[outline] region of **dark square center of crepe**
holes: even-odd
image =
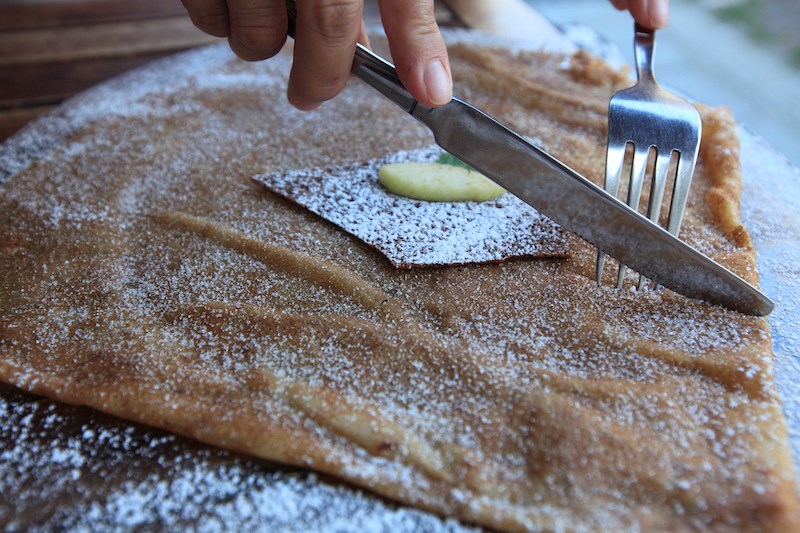
[[[569,240],[566,231],[536,210],[509,193],[486,202],[429,202],[402,197],[389,192],[378,182],[378,171],[384,164],[410,162],[434,162],[444,153],[439,147],[433,146],[420,150],[398,152],[385,157],[355,164],[257,175],[252,179],[274,192],[301,205],[377,249],[386,256],[396,268],[405,268],[499,262],[512,258],[527,257],[553,258],[569,256]]]

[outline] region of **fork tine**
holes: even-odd
[[[672,153],[659,153],[656,147],[657,152],[656,155],[649,200],[647,215],[648,218],[658,224],[669,173]],[[644,286],[644,278],[640,273],[637,287],[640,291]]]
[[[602,274],[604,267],[606,255],[604,252],[598,250],[596,262],[596,282],[599,286],[601,283]]]
[[[634,150],[630,181],[627,198],[627,205],[634,210],[638,210],[650,151],[650,146],[643,147],[635,145]],[[620,264],[618,269],[617,282],[617,287],[622,289],[625,273],[627,268],[624,264]]]
[[[678,159],[676,177],[671,201],[667,228],[669,232],[675,235],[679,233],[684,212],[686,206],[695,165],[696,165],[696,158],[690,155],[680,153]]]
[[[598,251],[597,255],[596,266],[596,283],[600,286],[603,271],[605,263],[606,255],[603,251]]]
[[[636,24],[634,41],[637,81],[634,86],[616,92],[609,103],[608,138],[605,191],[617,198],[619,183],[625,162],[627,145],[634,145],[626,203],[631,209],[638,211],[645,178],[652,178],[646,216],[658,225],[667,182],[671,175],[673,153],[677,154],[677,167],[669,211],[667,230],[674,235],[678,234],[686,205],[699,147],[702,125],[698,111],[683,99],[664,90],[656,81],[652,67],[655,44],[655,32]],[[606,254],[598,250],[596,268],[596,282],[601,283]],[[617,288],[622,287],[627,269],[626,265],[619,263],[617,275]],[[653,170],[651,176],[646,176],[651,151],[655,151]],[[638,287],[643,288],[646,278],[639,274]]]
[[[604,190],[615,197],[617,196],[620,180],[623,170],[625,158],[625,141],[618,142],[612,137],[616,137],[615,132],[609,130],[609,143],[607,151],[605,179],[604,180]],[[606,254],[598,249],[596,264],[596,282],[600,284],[604,267]]]
[[[634,210],[638,210],[645,177],[646,169],[650,151],[649,146],[643,149],[638,146],[635,146],[631,171],[631,179],[627,197],[627,205]]]
[[[625,141],[620,141],[621,148],[613,148],[609,146],[607,153],[606,170],[604,187],[605,191],[614,196],[618,194],[619,185],[624,166],[625,156]]]
[[[657,153],[655,163],[652,186],[650,196],[647,217],[657,223],[659,219],[670,167],[671,153],[664,153],[666,154]],[[688,196],[688,187],[686,192]]]

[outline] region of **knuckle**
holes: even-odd
[[[438,37],[439,30],[433,9],[423,9],[417,10],[409,14],[406,24],[408,29],[412,36],[425,38]]]
[[[218,37],[223,37],[229,35],[229,28],[228,15],[226,11],[208,11],[204,12],[192,13],[191,18],[195,26],[205,32]]]
[[[421,22],[410,27],[409,36],[416,41],[426,43],[439,39],[439,32],[438,27],[435,22],[431,23],[420,21]]]
[[[361,15],[360,3],[341,0],[337,1],[320,2],[313,10],[312,18],[315,29],[323,39],[336,43],[343,43],[352,39],[353,33],[357,30]]]
[[[334,75],[328,76],[311,80],[292,80],[295,82],[290,84],[289,96],[292,103],[309,102],[321,102],[329,100],[335,97],[341,92],[349,77],[343,74],[342,76]]]
[[[418,12],[409,15],[402,26],[394,31],[394,36],[396,40],[405,44],[407,48],[426,56],[430,55],[432,50],[436,50],[440,52],[444,47],[439,28],[433,13]]]
[[[235,38],[241,46],[260,55],[270,57],[274,55],[279,51],[283,44],[285,39],[285,34],[279,32],[269,33],[264,32],[262,28],[257,26],[247,25],[249,26],[241,26],[232,31]]]
[[[328,100],[333,98],[341,92],[349,76],[343,75],[338,76],[334,75],[322,80],[314,92],[314,97],[320,100]]]
[[[286,37],[287,27],[286,19],[278,11],[262,8],[238,14],[230,20],[231,33],[241,46],[263,56],[273,56],[282,46]]]

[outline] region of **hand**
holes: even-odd
[[[309,110],[334,97],[343,89],[349,77],[356,41],[367,43],[362,18],[363,0],[299,0],[297,4],[297,17],[294,58],[287,94],[290,103],[301,109]],[[379,0],[380,11],[390,48],[400,79],[416,100],[425,105],[433,107],[447,103],[452,95],[452,82],[447,52],[434,17],[433,0]],[[212,35],[228,38],[232,50],[241,58],[252,61],[269,58],[278,53],[287,38],[287,20],[285,0],[182,0],[194,24],[200,29]]]
[[[611,2],[618,10],[629,10],[636,21],[646,27],[652,29],[657,29],[665,27],[668,22],[668,16],[669,0],[611,0]]]

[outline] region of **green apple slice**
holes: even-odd
[[[467,201],[485,201],[494,199],[505,193],[504,189],[473,169],[448,164],[407,162],[387,164],[379,169],[379,181],[389,192],[402,196],[419,200],[444,202]]]

